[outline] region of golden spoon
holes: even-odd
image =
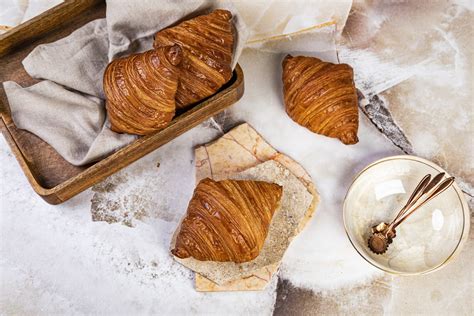
[[[448,178],[442,181],[445,172],[437,174],[430,182],[431,176],[429,174],[423,177],[404,206],[390,224],[383,222],[373,227],[372,228],[372,234],[367,242],[369,247],[375,254],[383,254],[387,250],[389,245],[396,236],[395,228],[418,209],[426,203],[440,194],[450,187],[454,181],[454,177]],[[424,200],[420,199],[425,196]],[[418,204],[417,204],[420,200],[422,201]]]

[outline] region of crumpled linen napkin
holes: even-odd
[[[29,75],[35,78],[46,79],[57,83],[82,93],[98,97],[104,99],[104,95],[102,87],[102,81],[103,73],[108,62],[108,57],[109,45],[106,19],[99,19],[90,22],[75,31],[68,36],[55,42],[37,46],[22,62],[25,69]]]
[[[67,37],[52,43],[37,46],[23,61],[23,65],[28,73],[35,78],[46,79],[30,87],[23,88],[14,82],[5,82],[3,86],[8,99],[13,121],[18,128],[28,130],[41,138],[49,144],[66,160],[70,163],[77,166],[89,164],[102,158],[136,139],[135,135],[119,134],[110,130],[106,115],[102,85],[102,76],[108,61],[107,55],[109,46],[105,19],[101,19],[90,22]]]

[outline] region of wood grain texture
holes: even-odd
[[[42,36],[54,29],[69,23],[72,18],[80,15],[92,7],[103,2],[103,0],[67,0],[62,3],[23,23],[18,26],[11,29],[0,36],[0,57],[4,56],[4,55],[23,44],[29,42]]]
[[[13,136],[21,133],[12,123],[6,126],[3,130],[6,139],[35,191],[49,203],[58,204],[67,200],[142,157],[163,145],[214,115],[220,112],[241,98],[244,92],[243,75],[242,69],[238,65],[234,71],[234,76],[226,87],[215,95],[197,105],[190,110],[175,118],[167,128],[156,133],[142,137],[106,158],[83,170],[79,169],[72,177],[67,177],[64,171],[69,165],[62,157],[47,156],[47,160],[39,160],[36,154],[33,160],[28,161],[22,151],[28,152],[25,147],[18,147],[22,144],[16,142]],[[49,188],[44,181],[38,181],[45,178],[65,180]],[[53,174],[39,174],[39,171],[44,170],[46,164],[54,170]],[[42,142],[42,147],[51,148],[46,143]],[[45,150],[38,147],[33,151]],[[28,132],[29,137],[35,136]]]
[[[66,161],[48,144],[33,134],[16,128],[11,118],[7,99],[3,88],[0,84],[0,127],[5,138],[34,190],[49,203],[58,204],[67,200],[163,145],[239,100],[243,94],[244,90],[242,69],[237,65],[229,82],[221,88],[219,92],[201,102],[191,109],[175,117],[167,128],[158,132],[142,137],[104,159],[92,165],[79,167],[73,166]],[[78,15],[71,14],[72,18],[62,15],[62,19],[67,20],[67,24],[61,24],[47,23],[51,29],[43,31],[43,37],[32,40],[23,41],[19,38],[18,47],[0,58],[0,82],[12,80],[25,87],[38,82],[26,73],[21,62],[37,45],[55,41],[68,35],[78,28],[90,21],[105,16],[105,2],[87,1],[89,5],[84,7],[82,13]]]

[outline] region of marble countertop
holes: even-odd
[[[409,153],[435,161],[455,176],[464,191],[472,209],[474,192],[473,151],[473,37],[472,22],[474,9],[468,0],[454,3],[403,2],[381,5],[367,1],[354,4],[337,48],[340,61],[352,65],[356,75],[356,84],[369,101],[361,105],[359,135],[360,143],[347,147],[336,140],[313,134],[291,121],[285,113],[280,96],[279,67],[282,56],[249,49],[245,50],[239,61],[244,71],[246,90],[243,98],[223,113],[193,129],[102,182],[61,205],[53,206],[46,203],[33,192],[4,139],[0,137],[0,309],[5,315],[24,314],[173,314],[279,315],[344,314],[383,314],[470,315],[474,312],[472,263],[474,252],[473,229],[461,254],[443,269],[424,276],[398,277],[382,273],[365,262],[350,245],[342,225],[342,201],[353,176],[370,162],[391,155]],[[193,288],[193,273],[170,258],[168,246],[177,224],[184,212],[194,188],[194,147],[209,142],[242,121],[248,122],[276,149],[300,162],[312,177],[321,195],[321,202],[311,223],[293,242],[285,255],[279,272],[265,290],[260,292],[201,293]],[[262,91],[268,91],[265,99],[260,98]]]

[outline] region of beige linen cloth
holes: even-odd
[[[115,133],[110,130],[103,99],[102,78],[104,70],[109,61],[117,57],[143,51],[152,48],[153,35],[158,31],[182,20],[190,18],[217,8],[228,9],[233,13],[237,36],[233,59],[234,67],[249,35],[257,39],[249,42],[250,46],[279,52],[291,50],[291,46],[297,46],[299,51],[334,51],[334,34],[341,31],[350,9],[351,1],[344,0],[333,6],[322,5],[323,1],[302,1],[295,7],[298,11],[288,10],[278,2],[271,2],[264,8],[256,8],[250,0],[240,1],[195,0],[191,1],[171,0],[160,1],[148,0],[135,1],[115,0],[107,0],[106,18],[90,22],[67,37],[52,43],[39,45],[22,61],[25,69],[32,77],[45,80],[37,84],[24,88],[13,82],[3,82],[15,125],[36,134],[49,144],[70,163],[76,165],[85,165],[103,158],[137,138],[132,135]],[[273,33],[268,33],[272,19],[279,22]],[[278,44],[281,35],[289,39],[284,45]],[[317,10],[314,5],[320,3],[323,9]],[[246,28],[247,23],[254,25],[252,29]],[[255,15],[257,9],[262,9],[259,15]],[[302,18],[306,24],[299,25]],[[313,35],[307,39],[308,33]]]

